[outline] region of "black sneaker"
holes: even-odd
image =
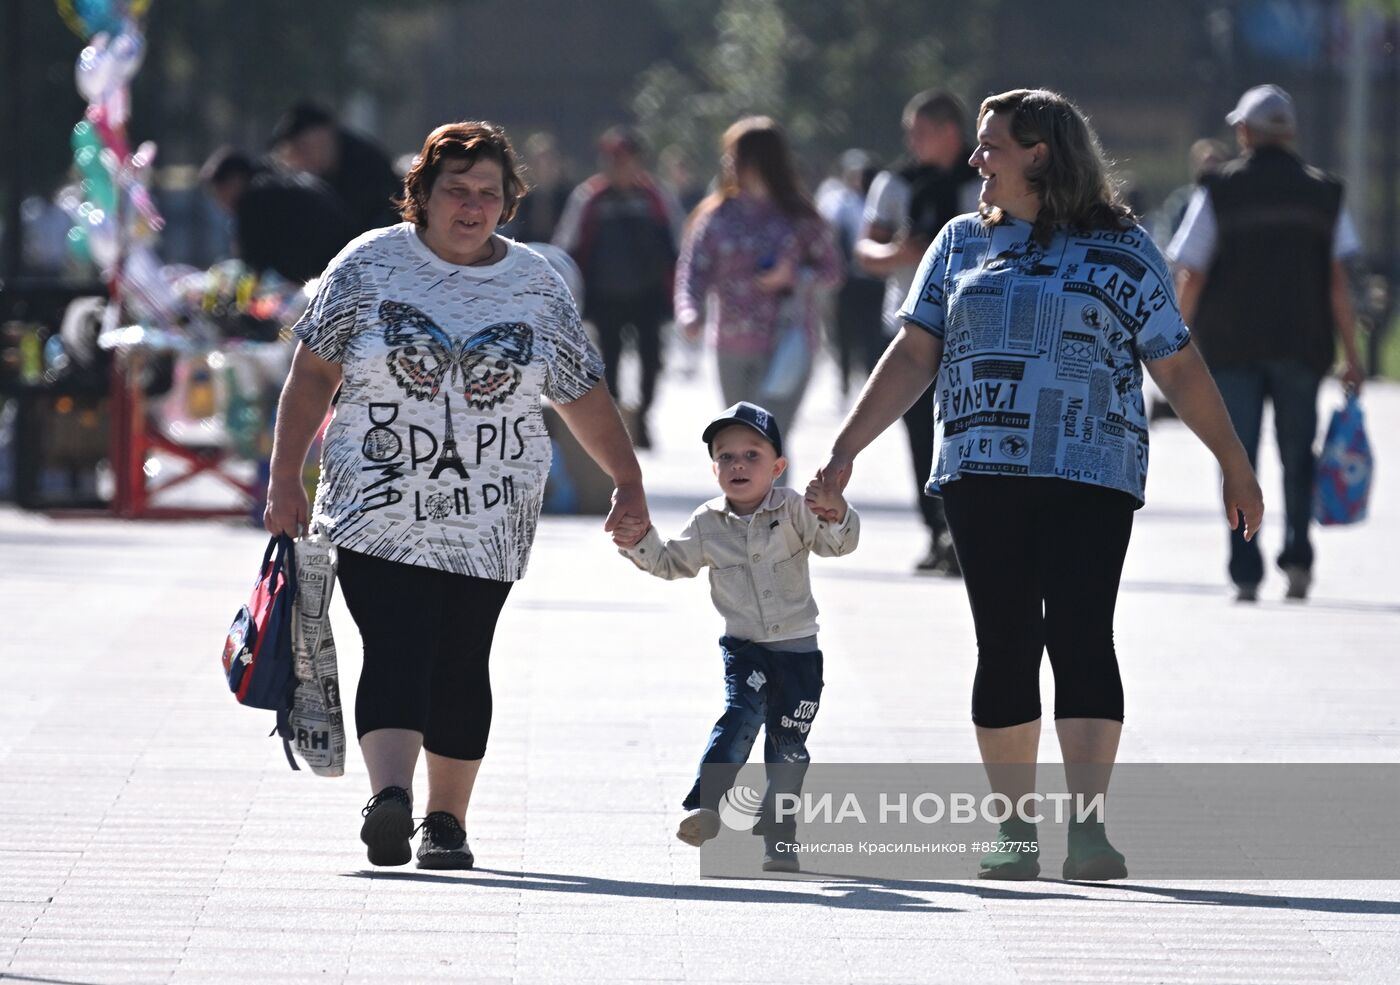
[[[453,815],[444,811],[435,811],[428,814],[421,826],[423,832],[417,853],[417,867],[423,869],[471,869],[474,864],[474,857],[467,843],[465,831]]]
[[[411,808],[411,797],[407,789],[389,785],[371,798],[362,811],[364,819],[360,835],[361,839],[366,845],[369,863],[378,866],[397,866],[407,864],[413,855],[409,841],[414,831]]]

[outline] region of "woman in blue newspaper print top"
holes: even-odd
[[[1262,493],[1210,377],[1182,323],[1165,261],[1117,195],[1096,137],[1077,107],[1056,92],[1015,89],[986,99],[978,112],[978,144],[969,161],[983,177],[980,212],[952,219],[928,250],[901,314],[904,324],[848,417],[816,482],[844,489],[855,457],[936,380],[936,460],[927,491],[943,497],[974,618],[979,656],[971,706],[979,748],[993,788],[1015,801],[1033,789],[1041,713],[1038,674],[1042,650],[1048,651],[1054,676],[1056,728],[1072,791],[1091,797],[1106,790],[1123,723],[1123,694],[1113,641],[1114,606],[1135,510],[1143,503],[1148,441],[1141,388],[1144,363],[1179,415],[1220,461],[1226,519],[1252,536],[1262,519]],[[1125,859],[1107,842],[1101,821],[1071,825],[1065,878],[1102,879],[1126,876]],[[1026,879],[1039,875],[1036,825],[1016,815],[1002,825],[1000,849],[982,858],[983,878]]]

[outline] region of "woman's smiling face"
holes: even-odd
[[[1046,150],[1043,142],[1025,148],[1015,140],[1011,134],[1009,116],[992,110],[983,119],[977,135],[978,143],[968,162],[984,178],[979,198],[985,206],[998,208],[1016,218],[1034,221],[1040,207],[1039,195],[1032,190],[1027,173],[1042,161]]]

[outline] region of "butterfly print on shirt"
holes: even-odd
[[[387,300],[380,303],[379,314],[385,326],[385,342],[392,348],[387,357],[388,368],[398,385],[413,398],[433,402],[444,386],[461,393],[471,407],[482,410],[498,405],[516,390],[522,378],[521,367],[529,364],[533,349],[533,328],[520,322],[493,324],[455,345],[447,333],[422,311],[409,304]]]

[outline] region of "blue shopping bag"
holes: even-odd
[[[1313,511],[1314,519],[1321,525],[1356,524],[1366,518],[1373,471],[1373,457],[1365,431],[1363,414],[1357,394],[1349,393],[1344,405],[1333,412],[1317,464]]]

